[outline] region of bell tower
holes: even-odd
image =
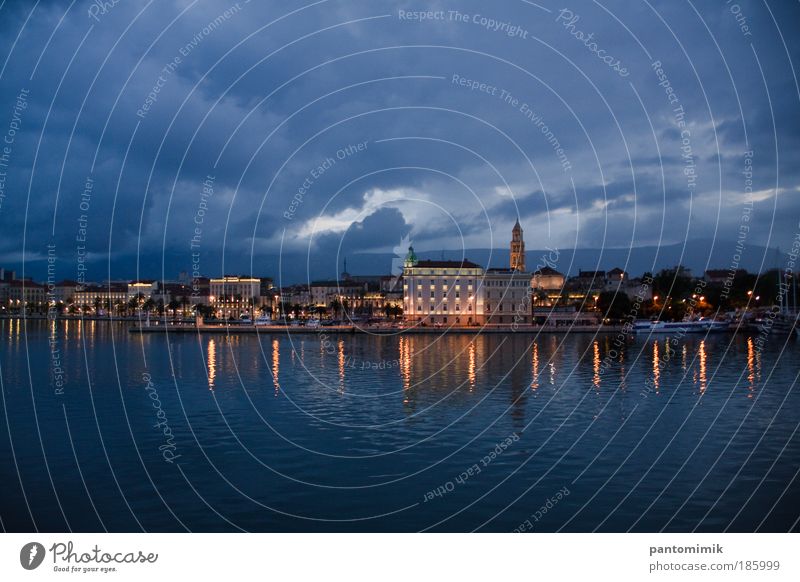
[[[523,237],[523,231],[518,220],[517,220],[512,230],[512,239],[510,245],[510,269],[522,272],[525,272],[525,247]]]

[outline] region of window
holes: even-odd
[[[435,298],[435,293],[432,289],[430,293],[430,298],[433,299]]]

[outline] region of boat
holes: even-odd
[[[661,333],[711,333],[727,331],[729,328],[729,322],[725,321],[719,321],[703,318],[695,320],[672,322],[641,320],[634,323],[633,329],[634,333],[660,334]]]
[[[254,325],[257,326],[267,326],[272,325],[272,321],[270,317],[266,315],[261,315],[254,321]]]
[[[305,326],[305,327],[310,328],[318,328],[320,325],[320,320],[315,318],[311,318],[306,321]]]

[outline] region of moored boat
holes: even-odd
[[[266,315],[261,315],[254,321],[254,325],[257,326],[267,326],[272,325],[272,321],[270,317]]]
[[[710,333],[727,331],[730,324],[726,321],[718,321],[710,319],[701,318],[696,320],[672,322],[641,320],[634,323],[633,329],[634,333],[658,334],[665,333]]]

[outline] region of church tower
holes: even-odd
[[[517,219],[512,231],[512,238],[510,246],[510,269],[522,272],[525,272],[525,247],[523,237],[523,231]]]

